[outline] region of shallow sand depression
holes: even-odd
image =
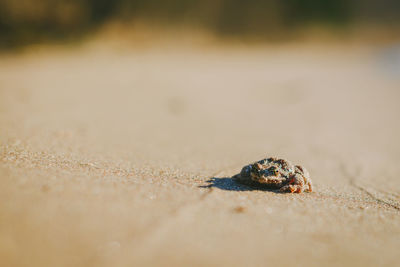
[[[177,47],[111,50],[92,46],[65,49],[33,50],[27,53],[1,56],[0,63],[0,266],[217,266],[332,265],[365,266],[394,266],[399,264],[398,251],[400,247],[400,178],[399,79],[392,61],[388,62],[385,47],[289,45],[285,47],[245,47],[181,48]],[[292,195],[257,189],[234,183],[230,177],[239,172],[242,166],[268,156],[282,157],[308,168],[313,180],[314,192]]]

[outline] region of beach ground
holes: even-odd
[[[309,44],[278,46],[220,46],[210,47],[170,46],[112,49],[91,44],[77,47],[33,49],[27,52],[1,55],[0,63],[0,266],[274,266],[278,265],[325,266],[395,266],[399,264],[400,232],[400,161],[399,49],[381,46]],[[313,181],[314,193],[284,194],[238,185],[230,179],[243,166],[267,156],[281,157],[308,168]]]

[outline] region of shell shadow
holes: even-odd
[[[281,193],[279,190],[273,189],[266,187],[252,187],[254,186],[240,184],[230,177],[223,177],[221,178],[217,177],[213,177],[206,181],[209,184],[205,185],[199,186],[199,188],[216,188],[227,191],[238,191],[236,192],[243,191],[265,191],[272,192],[280,194]]]

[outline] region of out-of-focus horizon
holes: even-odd
[[[81,38],[112,22],[116,22],[131,26],[138,22],[163,28],[173,28],[201,29],[219,37],[229,37],[250,38],[263,41],[286,40],[296,38],[299,31],[312,27],[321,27],[327,32],[341,32],[355,28],[370,29],[375,33],[388,34],[392,37],[400,25],[400,2],[393,0],[376,1],[372,0],[287,0],[283,1],[275,0],[266,1],[254,0],[243,1],[237,0],[173,0],[169,1],[153,0],[116,0],[112,1],[100,0],[0,0],[0,48],[12,48],[51,41],[62,41]]]

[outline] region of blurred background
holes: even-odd
[[[258,40],[285,40],[295,38],[302,29],[318,26],[330,31],[341,32],[356,28],[371,34],[379,30],[380,36],[388,31],[395,32],[398,28],[400,21],[400,2],[395,0],[273,0],[266,1],[256,0],[153,0],[0,0],[0,45],[7,48],[51,40],[65,40],[71,38],[79,38],[97,29],[108,22],[119,22],[131,24],[139,22],[155,26],[199,28],[220,36],[230,36],[252,38]]]

